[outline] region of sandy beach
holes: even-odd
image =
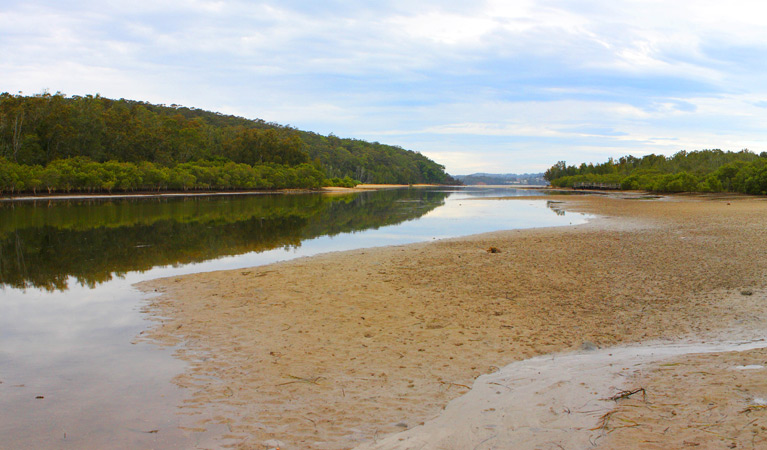
[[[440,415],[449,402],[467,393],[479,376],[496,373],[506,365],[544,355],[606,350],[617,345],[687,341],[754,339],[763,337],[767,292],[767,201],[762,198],[677,196],[654,200],[569,195],[545,197],[561,203],[563,211],[593,213],[600,217],[584,226],[507,231],[419,244],[325,254],[262,267],[191,275],[144,282],[138,288],[160,294],[148,300],[146,310],[157,323],[140,338],[178,347],[177,356],[189,362],[189,369],[174,380],[191,394],[180,408],[188,433],[225,429],[218,445],[238,448],[341,449],[375,445],[397,432],[415,433]],[[767,396],[764,349],[649,359],[585,394],[603,399],[627,386],[643,387],[645,394],[612,401],[612,409],[592,415],[579,428],[595,432],[600,448],[758,448],[767,436],[767,412],[759,402]],[[534,438],[517,448],[569,448],[565,437],[548,437],[537,443]],[[467,441],[478,448],[509,448],[510,437],[485,440],[478,434]],[[516,411],[554,409],[550,401],[515,405]],[[570,382],[578,385],[577,369]]]

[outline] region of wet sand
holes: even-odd
[[[189,388],[191,396],[181,407],[190,433],[222,425],[228,430],[221,443],[242,448],[292,448],[345,449],[411,428],[437,416],[449,401],[467,392],[477,377],[529,357],[590,347],[694,337],[720,337],[723,331],[751,337],[763,330],[767,255],[767,203],[764,199],[677,197],[654,201],[585,196],[552,197],[566,210],[598,214],[603,217],[583,226],[500,232],[421,244],[328,254],[258,268],[191,275],[143,283],[140,288],[163,294],[148,301],[147,310],[158,322],[144,337],[180,347],[178,356],[190,362],[189,370],[175,379],[178,385]],[[603,442],[620,438],[619,429],[608,434]]]
[[[668,395],[658,395],[656,388],[660,385],[669,386],[666,378],[644,388],[635,384],[645,368],[650,366],[675,367],[680,365],[674,357],[690,358],[691,354],[725,352],[729,355],[758,353],[764,355],[767,341],[758,340],[753,342],[681,343],[646,343],[639,345],[585,350],[563,354],[545,355],[513,363],[492,374],[479,376],[469,393],[450,402],[444,412],[424,425],[360,446],[355,450],[459,450],[475,448],[517,449],[664,448],[681,449],[692,443],[710,448],[719,443],[710,435],[700,436],[700,429],[684,426],[695,408],[677,402],[671,407],[680,411],[675,429],[671,432],[662,407],[671,406]],[[764,445],[764,439],[753,435],[754,417],[745,415],[726,422],[726,428],[747,430],[748,438],[755,437],[755,443]],[[748,411],[759,400],[752,397],[743,401],[720,405]],[[758,366],[731,365],[729,371],[758,373]],[[633,420],[632,413],[642,407],[642,417]],[[725,423],[702,422],[700,426],[713,427]],[[725,443],[745,444],[744,440],[736,438]],[[710,415],[712,403],[701,410]],[[645,446],[648,441],[662,445]],[[653,431],[661,437],[646,435]],[[710,382],[698,386],[710,388]],[[728,417],[718,410],[719,417]],[[659,420],[651,424],[651,417]],[[628,432],[611,434],[619,430]]]

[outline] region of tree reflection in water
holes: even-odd
[[[0,203],[0,284],[19,288],[34,287],[49,290],[67,290],[70,275],[80,283],[91,287],[131,271],[145,271],[157,266],[195,263],[227,256],[273,249],[298,247],[307,239],[386,226],[417,218],[443,204],[449,193],[416,189],[396,189],[335,196],[316,194],[294,195],[246,195],[203,197],[40,201],[17,203]]]

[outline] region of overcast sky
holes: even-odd
[[[767,3],[762,1],[623,1],[619,0],[485,1],[376,0],[352,1],[284,0],[280,1],[134,0],[0,0],[0,91],[29,94],[60,91],[68,95],[91,94],[195,107],[285,124],[312,131],[392,144],[419,151],[444,165],[451,174],[542,171],[560,159],[570,163],[597,162],[627,154],[670,153],[708,148],[767,151]]]

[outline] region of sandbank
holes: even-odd
[[[142,283],[139,288],[161,294],[148,300],[146,310],[158,323],[143,336],[160,343],[178,345],[177,356],[189,362],[189,369],[174,380],[191,394],[180,410],[190,433],[202,433],[207,427],[226,427],[219,443],[244,448],[346,449],[378,442],[388,435],[416,427],[438,417],[449,402],[468,392],[478,376],[493,374],[506,365],[543,355],[562,354],[587,348],[667,341],[757,337],[764,331],[767,252],[767,201],[758,198],[677,196],[654,200],[565,195],[545,197],[562,203],[563,210],[596,213],[600,218],[582,226],[507,231],[419,244],[325,254],[262,267],[182,276]],[[649,365],[620,379],[649,386],[674,385]],[[620,448],[609,443],[649,440],[639,436],[625,436],[603,425],[603,448]],[[548,411],[547,401],[515,407]],[[508,443],[496,439],[480,448],[508,448]],[[620,389],[618,383],[601,384],[596,393]],[[539,448],[531,442],[518,448]],[[555,438],[547,448],[559,448]],[[656,432],[654,440],[669,438]],[[499,253],[486,252],[489,247],[500,249]]]

